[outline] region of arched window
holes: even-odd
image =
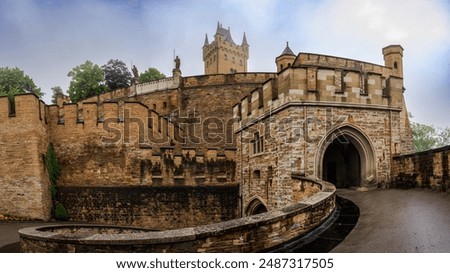
[[[282,64],[280,66],[280,70],[284,70],[282,69],[284,68]]]
[[[235,59],[236,58],[232,57],[232,63],[235,63]]]
[[[395,61],[394,64],[394,69],[397,69],[398,67],[397,61]]]
[[[224,54],[224,60],[227,60],[227,54]]]

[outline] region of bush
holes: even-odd
[[[59,203],[56,205],[55,212],[55,219],[61,221],[68,221],[69,219],[68,213],[66,209],[63,204]]]

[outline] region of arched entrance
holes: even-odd
[[[333,130],[325,136],[319,144],[319,149],[316,158],[318,163],[316,171],[318,178],[325,180],[334,184],[339,188],[358,187],[371,187],[370,183],[375,180],[376,173],[375,168],[375,155],[371,143],[366,135],[361,131],[352,125],[346,125]]]
[[[254,215],[266,212],[268,211],[266,207],[259,198],[254,198],[249,204],[247,207],[245,215],[248,216]]]
[[[359,186],[361,185],[361,165],[360,156],[354,144],[347,140],[342,136],[334,138],[333,142],[328,145],[323,158],[323,172],[322,176],[323,180],[333,183],[337,188],[345,188]]]

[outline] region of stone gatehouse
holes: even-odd
[[[289,183],[290,177],[294,174],[321,179],[332,183],[339,187],[358,187],[371,188],[384,187],[390,183],[392,157],[400,154],[412,152],[412,137],[403,95],[404,91],[402,65],[403,48],[397,44],[383,48],[384,65],[379,65],[337,57],[305,53],[294,56],[288,46],[277,60],[278,74],[264,83],[262,87],[254,90],[234,106],[235,130],[237,137],[237,178],[241,183],[246,214],[252,214],[256,210],[284,206],[290,203],[301,185]]]

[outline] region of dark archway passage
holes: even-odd
[[[323,158],[323,179],[334,184],[338,188],[359,187],[361,184],[361,158],[358,151],[353,143],[349,141],[343,136],[339,136],[333,140],[333,142],[328,145]]]
[[[352,124],[346,124],[329,131],[318,144],[318,149],[316,155],[316,171],[317,178],[325,180],[335,184],[338,188],[355,187],[371,188],[376,186],[377,182],[376,161],[375,153],[371,142],[367,135],[357,127]]]
[[[258,214],[263,213],[268,211],[265,205],[257,198],[256,198],[252,201],[251,201],[247,207],[246,212],[246,216],[249,216]]]

